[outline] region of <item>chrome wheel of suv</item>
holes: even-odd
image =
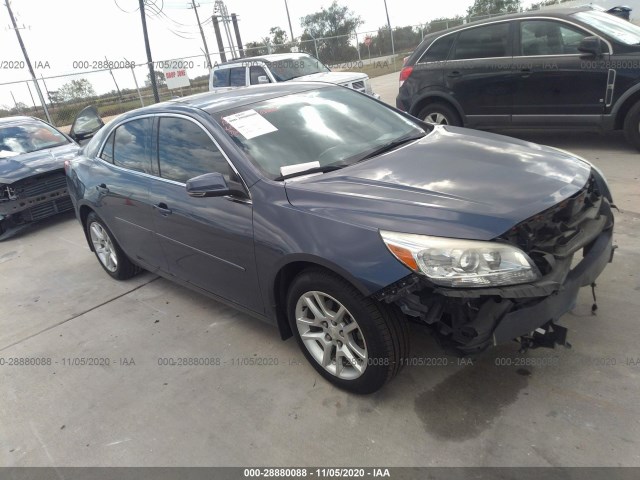
[[[449,121],[446,116],[441,113],[437,112],[433,112],[426,115],[424,119],[426,123],[437,125],[448,125]]]
[[[296,325],[301,338],[305,346],[313,358],[326,370],[333,375],[346,380],[352,380],[359,377],[365,371],[368,361],[367,347],[360,327],[349,311],[339,302],[328,294],[318,291],[311,291],[304,294],[298,299],[295,310]]]

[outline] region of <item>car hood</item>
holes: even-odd
[[[0,184],[10,184],[28,177],[44,173],[64,167],[64,161],[74,157],[80,147],[74,143],[49,149],[41,150],[29,153],[6,158],[0,158]]]
[[[347,83],[358,80],[367,80],[367,75],[355,72],[320,72],[318,73],[312,74],[294,78],[293,81],[314,81],[327,82],[337,84]]]
[[[373,228],[430,235],[487,240],[497,237],[518,223],[556,204],[580,190],[587,182],[591,169],[590,165],[578,158],[552,148],[489,133],[441,125],[421,139],[398,149],[340,170],[286,182],[287,197],[292,205],[318,215],[325,215],[340,221]]]

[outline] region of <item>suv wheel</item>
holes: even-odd
[[[462,123],[456,111],[451,107],[443,103],[432,103],[423,108],[418,115],[420,119],[421,119],[427,123],[435,125],[442,125],[461,126]]]
[[[124,280],[132,277],[140,271],[140,268],[133,264],[125,254],[115,240],[112,234],[101,219],[93,212],[87,216],[86,227],[87,234],[93,246],[94,252],[100,264],[107,273],[112,277],[119,280]]]
[[[624,130],[627,141],[640,150],[640,102],[638,102],[630,109],[625,118],[624,125]]]
[[[326,271],[313,269],[303,272],[293,281],[288,294],[287,311],[292,330],[305,357],[321,375],[335,385],[351,392],[363,394],[371,393],[379,389],[398,373],[408,352],[408,336],[406,319],[398,310],[365,297],[347,281]]]

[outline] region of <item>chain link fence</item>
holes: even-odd
[[[95,105],[104,120],[130,110],[155,103],[147,63],[105,60],[88,62],[72,62],[73,73],[63,75],[39,76],[37,81],[46,103],[51,123],[65,131],[69,129],[76,115],[88,105]],[[403,58],[419,45],[426,35],[476,20],[481,17],[467,18],[458,17],[453,19],[438,20],[418,25],[394,28],[392,41],[390,31],[386,28],[340,36],[315,38],[307,34],[297,41],[284,44],[276,44],[249,42],[241,52],[236,48],[223,51],[227,60],[240,56],[249,57],[277,53],[302,52],[311,54],[334,70],[356,70],[375,76],[401,70]],[[198,55],[153,62],[161,101],[207,91],[209,70],[205,55]],[[25,80],[0,83],[0,117],[19,115],[32,116],[47,120],[32,79]],[[176,67],[187,70],[190,86],[177,89],[168,89],[164,80],[163,67]],[[211,65],[223,60],[219,51],[210,57]]]

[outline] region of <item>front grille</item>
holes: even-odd
[[[26,180],[15,185],[15,190],[17,195],[22,198],[26,198],[35,196],[61,189],[66,187],[66,179],[63,172],[57,172],[52,174],[37,177]]]
[[[356,81],[352,83],[352,88],[356,90],[363,91],[364,91],[365,87],[365,82],[363,81]]]
[[[610,210],[607,201],[598,190],[595,178],[591,175],[585,186],[578,192],[554,206],[520,223],[503,235],[502,239],[516,245],[529,255],[544,275],[553,268],[548,256],[561,258],[568,257],[591,242],[606,226],[608,219],[603,213]]]
[[[51,201],[39,204],[21,213],[22,217],[24,221],[36,221],[67,211],[72,210],[73,205],[69,196]]]

